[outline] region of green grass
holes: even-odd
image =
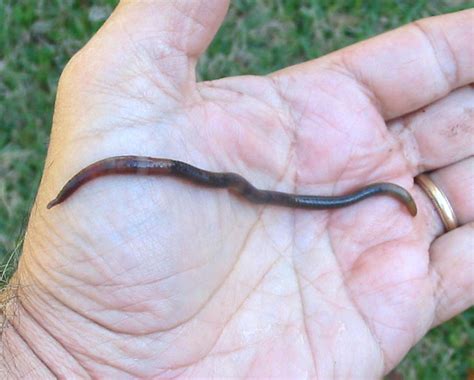
[[[13,270],[17,255],[21,250],[21,239],[26,220],[36,192],[47,147],[56,88],[60,72],[70,57],[91,37],[117,3],[111,0],[0,0],[0,236],[0,259],[3,263],[0,278],[4,282]],[[224,25],[199,65],[199,78],[212,79],[230,75],[247,74],[264,74],[326,53],[351,44],[418,18],[474,7],[474,2],[454,0],[417,0],[413,1],[389,0],[372,1],[352,0],[254,0],[234,1]],[[434,330],[415,347],[397,369],[397,373],[407,379],[465,379],[468,368],[474,368],[473,345],[474,310],[470,310],[446,324]]]

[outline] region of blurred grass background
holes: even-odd
[[[32,204],[40,177],[47,147],[57,83],[61,71],[68,60],[96,31],[112,11],[117,0],[0,0],[0,262],[0,280],[6,282],[13,269],[21,247],[21,241],[29,210]],[[474,1],[446,0],[417,0],[413,1],[391,0],[370,1],[354,0],[234,0],[224,24],[205,56],[201,59],[198,70],[200,79],[214,79],[225,76],[244,74],[263,74],[319,56],[419,18],[474,7]],[[474,368],[474,311],[470,310],[446,324],[434,330],[418,344],[390,377],[398,379],[466,379],[469,368]]]

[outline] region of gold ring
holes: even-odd
[[[415,181],[428,196],[433,203],[440,217],[445,228],[446,232],[450,231],[454,229],[458,226],[457,218],[451,205],[448,199],[442,190],[438,187],[435,184],[428,175],[421,174],[415,177]]]

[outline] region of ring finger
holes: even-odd
[[[454,164],[431,172],[429,176],[433,182],[446,196],[453,209],[454,213],[457,217],[458,225],[463,225],[468,223],[474,221],[474,157],[470,157]],[[428,222],[428,233],[430,235],[430,241],[434,236],[438,236],[445,232],[445,228],[433,202],[421,188],[418,188],[418,195],[417,197],[420,214],[424,216],[424,220]]]
[[[435,185],[443,191],[450,203],[458,220],[459,227],[451,231],[446,231],[437,212],[430,199],[424,194],[416,194],[421,213],[424,217],[422,221],[427,224],[428,235],[430,259],[430,278],[432,279],[434,300],[434,317],[432,327],[436,326],[472,306],[474,299],[474,293],[471,291],[474,285],[472,273],[474,266],[472,251],[474,246],[474,241],[472,232],[474,225],[474,156],[451,165],[434,171],[429,175]],[[420,188],[419,193],[423,192]]]

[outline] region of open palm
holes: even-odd
[[[51,145],[41,189],[30,221],[24,254],[16,277],[29,293],[21,302],[27,314],[40,325],[69,359],[69,368],[79,373],[84,370],[97,376],[124,375],[145,377],[185,375],[189,376],[378,377],[389,371],[430,328],[472,304],[472,296],[459,298],[469,285],[468,248],[472,241],[467,229],[474,215],[474,204],[451,184],[454,175],[472,188],[474,179],[469,178],[473,112],[473,48],[467,32],[474,16],[472,11],[427,20],[315,60],[264,77],[248,76],[195,83],[195,62],[211,40],[227,9],[223,1],[190,2],[123,2],[101,30],[66,68],[59,86]],[[398,201],[380,196],[337,211],[303,211],[271,206],[255,206],[223,190],[203,188],[172,178],[137,176],[108,176],[89,183],[66,202],[48,211],[45,206],[71,176],[83,167],[102,158],[128,154],[175,158],[208,170],[238,172],[259,188],[299,193],[333,195],[342,194],[375,181],[395,182],[407,188],[416,198],[420,213],[414,219]],[[422,171],[441,169],[434,174],[451,199],[463,227],[434,240],[443,230],[430,201],[413,184],[413,178]]]

